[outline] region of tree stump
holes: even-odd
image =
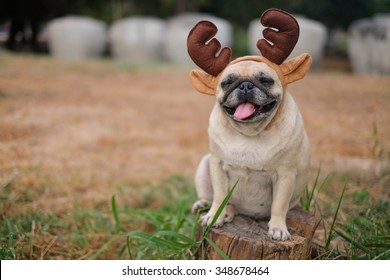
[[[319,223],[314,216],[305,211],[303,208],[297,206],[289,210],[286,221],[288,229],[292,238],[286,241],[276,241],[271,239],[267,236],[268,226],[268,220],[255,220],[249,217],[237,215],[231,223],[224,224],[221,228],[215,228],[211,229],[208,236],[230,259],[237,260],[293,260],[310,259],[312,238]],[[205,240],[204,255],[206,259],[215,260],[222,259],[219,253]],[[203,229],[200,225],[197,238],[201,238],[203,233]]]

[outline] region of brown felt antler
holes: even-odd
[[[257,42],[257,46],[263,56],[275,63],[279,65],[287,58],[294,48],[298,40],[299,34],[299,26],[295,18],[288,13],[278,9],[272,8],[264,12],[259,21],[266,27],[263,31],[263,35],[265,39],[261,39]]]
[[[219,83],[220,75],[225,68],[231,64],[239,63],[243,61],[252,61],[266,64],[275,70],[283,86],[283,87],[304,77],[311,65],[311,58],[309,54],[304,53],[294,58],[284,61],[292,51],[298,41],[299,33],[299,25],[292,15],[278,9],[273,8],[264,12],[259,21],[267,28],[263,31],[264,39],[257,41],[257,46],[262,54],[262,56],[245,56],[237,58],[230,62],[232,53],[230,49],[225,47],[221,51],[221,44],[214,37],[217,32],[217,27],[212,23],[208,21],[200,21],[191,31],[187,40],[188,53],[192,59],[203,71],[195,69],[191,71],[190,77],[192,84],[199,92],[210,95],[215,95]]]
[[[212,23],[208,21],[200,21],[191,31],[188,36],[187,41],[188,52],[192,60],[202,69],[207,73],[213,76],[217,77],[229,63],[231,58],[232,52],[230,48],[224,47],[217,56],[218,51],[221,49],[221,44],[217,39],[213,38],[217,32],[217,27]]]

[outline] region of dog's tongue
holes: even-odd
[[[241,103],[236,109],[235,114],[234,112],[234,117],[240,120],[242,120],[252,115],[254,111],[255,107],[255,105],[251,103]]]

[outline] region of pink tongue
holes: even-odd
[[[255,105],[251,103],[241,103],[236,109],[235,114],[234,112],[234,117],[240,120],[242,120],[252,115],[254,111],[255,107]]]

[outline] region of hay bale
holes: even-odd
[[[353,22],[348,29],[348,52],[354,72],[360,74],[383,75],[390,75],[390,14],[383,14],[381,15],[377,15],[370,19],[363,19]]]
[[[165,28],[165,22],[161,19],[149,17],[133,17],[124,19],[114,22],[109,31],[109,40],[111,53],[116,59],[133,62],[147,62],[159,60],[162,58],[162,51],[163,39]]]
[[[106,26],[104,22],[87,17],[77,16],[65,16],[67,17],[58,18],[51,21],[48,25],[47,32],[47,36],[49,51],[53,56],[61,58],[72,59],[80,59],[93,57],[97,57],[103,54],[105,50],[107,41],[106,36]]]

